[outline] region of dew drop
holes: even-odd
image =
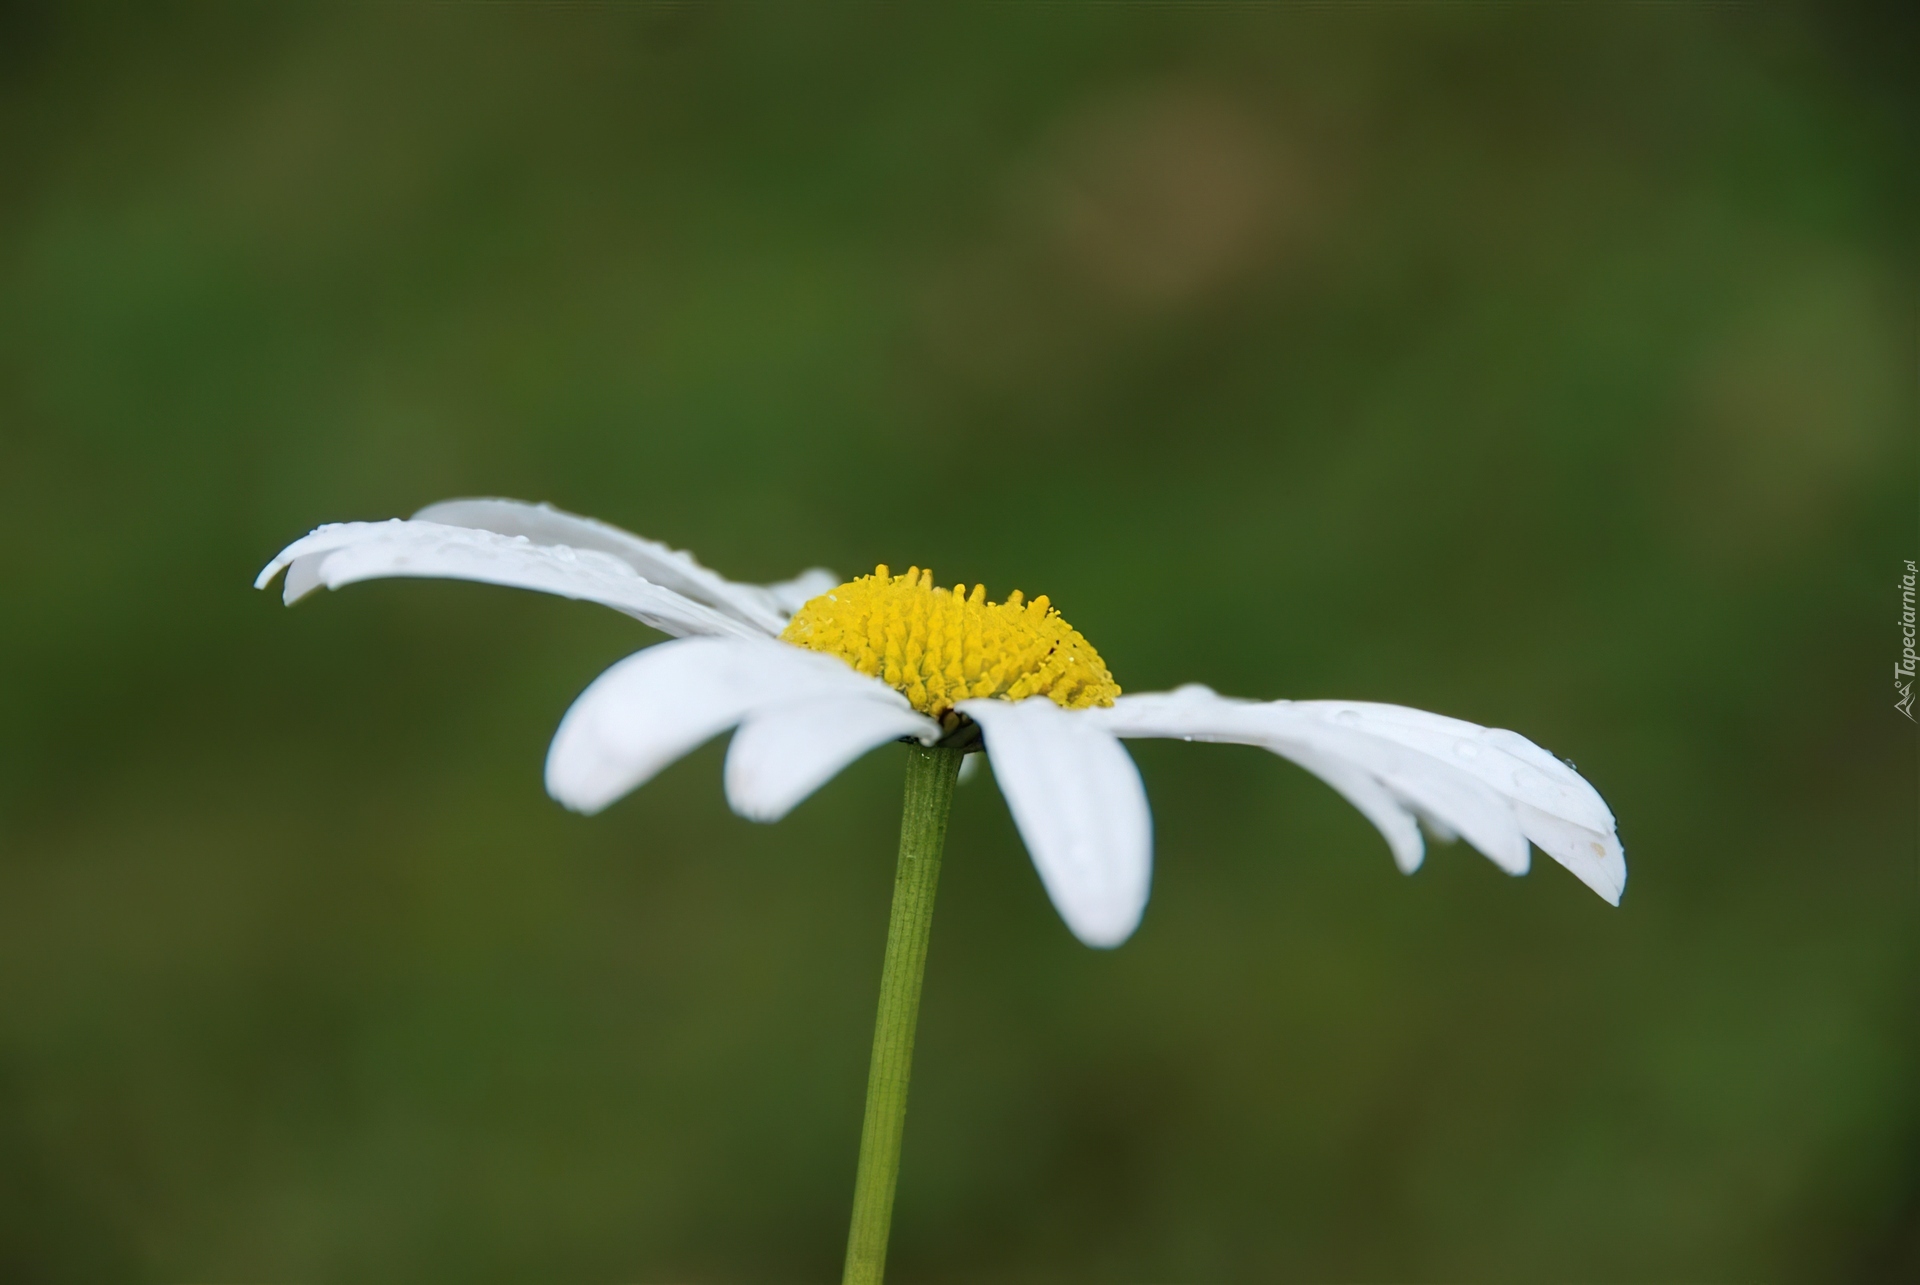
[[[1356,710],[1344,709],[1335,714],[1335,721],[1348,726],[1359,725],[1360,717]]]
[[[1479,747],[1471,742],[1459,741],[1453,745],[1454,754],[1463,759],[1470,760],[1477,758],[1479,754]]]

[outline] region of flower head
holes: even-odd
[[[1091,946],[1117,946],[1139,925],[1151,882],[1151,821],[1143,784],[1120,738],[1163,737],[1254,745],[1291,760],[1335,788],[1381,831],[1402,871],[1413,872],[1425,857],[1420,823],[1441,839],[1462,838],[1511,874],[1525,873],[1535,845],[1615,905],[1627,877],[1612,813],[1577,772],[1519,734],[1398,706],[1360,702],[1231,700],[1202,687],[1124,696],[1098,652],[1042,597],[988,603],[984,586],[941,588],[919,567],[896,577],[884,566],[849,583],[818,569],[766,587],[729,582],[685,553],[590,519],[512,500],[474,499],[437,503],[403,522],[328,524],[289,546],[259,574],[258,588],[285,570],[288,604],[316,589],[387,576],[451,577],[532,589],[607,604],[677,639],[645,648],[610,667],[583,692],[562,720],[547,755],[546,786],[555,799],[579,812],[598,812],[710,738],[735,728],[723,773],[730,806],[753,821],[776,821],[858,756],[893,739],[931,744],[976,732],[1048,893],[1073,932]]]

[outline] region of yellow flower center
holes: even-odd
[[[857,578],[805,603],[780,635],[785,642],[836,656],[901,692],[916,709],[946,723],[957,701],[991,696],[1012,700],[1043,694],[1065,709],[1112,705],[1120,689],[1096,650],[1052,608],[1045,595],[1026,602],[1016,589],[1005,603],[987,603],[984,585],[936,589],[930,570],[914,568],[896,577],[883,564],[871,575]]]

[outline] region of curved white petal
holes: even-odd
[[[1627,874],[1611,811],[1589,783],[1546,751],[1517,734],[1404,707],[1362,702],[1254,702],[1225,699],[1203,687],[1192,686],[1170,693],[1122,696],[1111,709],[1091,712],[1117,735],[1177,737],[1258,745],[1289,758],[1330,782],[1382,829],[1403,869],[1411,869],[1403,814],[1410,808],[1439,833],[1456,832],[1512,874],[1526,871],[1529,839],[1612,904],[1618,904]],[[1351,785],[1356,772],[1389,796],[1399,813],[1383,810],[1376,795],[1364,804]]]
[[[825,697],[881,700],[897,694],[836,658],[767,639],[691,638],[650,647],[611,666],[578,697],[558,727],[545,765],[548,793],[567,807],[587,814],[599,811],[699,745],[762,708]]]
[[[1360,730],[1448,762],[1513,799],[1590,829],[1609,830],[1615,826],[1615,817],[1596,790],[1574,770],[1520,734],[1406,707],[1368,702],[1305,701],[1289,703],[1294,710],[1345,721],[1349,713]]]
[[[1514,806],[1523,828],[1532,842],[1613,905],[1618,906],[1624,890],[1626,870],[1622,845],[1611,827],[1604,831],[1592,830],[1517,801]]]
[[[336,588],[359,581],[387,577],[453,578],[535,590],[610,606],[672,636],[710,635],[765,639],[760,629],[640,577],[628,563],[603,552],[535,543],[528,539],[459,526],[395,519],[387,521],[327,524],[285,548],[256,578],[256,588],[265,588],[283,568],[288,572],[283,597],[290,604],[318,587]]]
[[[1412,874],[1423,863],[1425,847],[1417,818],[1393,793],[1365,771],[1331,755],[1296,747],[1275,750],[1318,777],[1340,794],[1376,827],[1387,841],[1397,866],[1403,873]],[[1437,827],[1429,819],[1429,827],[1438,829],[1442,837],[1450,841],[1455,835],[1451,828]]]
[[[831,572],[815,568],[792,581],[766,587],[733,582],[700,564],[692,555],[612,525],[541,504],[498,498],[462,498],[431,504],[414,515],[413,519],[525,537],[536,544],[564,546],[607,553],[626,561],[641,577],[749,623],[766,635],[777,635],[801,603],[841,583]]]
[[[771,823],[782,817],[857,758],[884,743],[910,737],[930,745],[942,735],[940,725],[913,710],[902,696],[882,687],[889,700],[877,693],[824,696],[760,709],[747,716],[729,745],[724,774],[727,797],[735,813],[752,820]]]
[[[815,567],[803,572],[793,579],[760,587],[769,595],[785,617],[789,617],[808,601],[835,588],[843,582],[837,574],[828,569]]]
[[[1095,715],[1121,736],[1169,736],[1259,745],[1301,764],[1352,799],[1351,774],[1358,772],[1389,793],[1401,808],[1420,814],[1442,835],[1459,834],[1508,873],[1523,874],[1529,866],[1527,840],[1510,806],[1494,789],[1449,765],[1389,740],[1366,734],[1351,706],[1335,702],[1255,702],[1225,699],[1203,687],[1191,686],[1172,693],[1121,697],[1114,707]],[[1383,830],[1403,869],[1408,868],[1403,820],[1388,812]],[[1372,806],[1360,810],[1380,824]],[[1332,776],[1322,769],[1337,765]]]
[[[1113,734],[1083,711],[1065,711],[1043,696],[1016,702],[993,699],[968,700],[956,707],[979,723],[995,775],[1048,894],[1073,933],[1089,946],[1112,947],[1124,942],[1137,927],[1148,899],[1151,875],[1151,817],[1138,769]]]

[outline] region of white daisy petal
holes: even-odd
[[[1408,707],[1365,702],[1308,701],[1291,703],[1291,709],[1326,714],[1338,719],[1353,715],[1358,729],[1450,763],[1511,798],[1589,829],[1612,830],[1616,821],[1597,791],[1571,768],[1521,735],[1504,729],[1494,729]]]
[[[707,635],[765,638],[758,628],[644,579],[625,561],[600,551],[534,543],[528,539],[459,526],[395,519],[387,521],[328,524],[288,546],[256,577],[256,588],[265,588],[283,567],[288,572],[283,597],[290,604],[318,587],[336,588],[363,580],[392,577],[452,578],[535,590],[610,606],[672,636]]]
[[[1611,829],[1604,832],[1591,830],[1523,803],[1515,803],[1514,808],[1523,829],[1531,841],[1572,873],[1611,905],[1619,906],[1627,875],[1622,846]]]
[[[1297,702],[1288,707],[1314,718],[1331,719],[1359,735],[1385,740],[1420,753],[1426,761],[1465,775],[1501,795],[1518,828],[1530,840],[1612,904],[1617,905],[1625,882],[1624,858],[1615,831],[1615,818],[1597,791],[1574,770],[1520,734],[1404,707],[1369,702]],[[1460,827],[1471,843],[1475,835]]]
[[[1298,747],[1276,747],[1275,751],[1315,775],[1339,793],[1377,828],[1387,842],[1399,869],[1408,875],[1417,870],[1423,862],[1425,847],[1417,818],[1391,792],[1365,771],[1332,756]],[[1449,841],[1456,836],[1449,830],[1444,830],[1440,836]]]
[[[1342,763],[1376,781],[1403,806],[1423,816],[1443,838],[1457,833],[1510,874],[1525,873],[1529,865],[1527,840],[1506,800],[1490,787],[1445,762],[1361,730],[1361,715],[1343,702],[1257,702],[1228,699],[1196,684],[1169,694],[1122,696],[1113,708],[1097,714],[1120,736],[1166,736],[1257,745],[1300,763],[1346,794],[1343,784],[1319,771],[1327,762]],[[1407,868],[1404,842],[1385,830],[1403,869]]]
[[[942,729],[931,719],[912,710],[905,699],[884,689],[893,700],[882,699],[881,694],[828,696],[760,709],[749,715],[736,732],[728,749],[724,777],[728,801],[737,814],[759,822],[776,822],[861,755],[885,743],[910,736],[928,745],[939,739]]]
[[[700,638],[659,644],[618,662],[588,686],[565,715],[550,746],[546,769],[548,793],[567,807],[587,814],[599,811],[699,745],[762,708],[822,697],[886,700],[895,693],[833,657],[765,639]]]
[[[995,699],[968,700],[956,706],[980,725],[996,778],[1049,896],[1074,934],[1089,946],[1112,947],[1124,942],[1138,925],[1148,898],[1151,874],[1151,817],[1138,770],[1113,734],[1082,711],[1065,711],[1043,696],[1014,703]]]
[[[1285,730],[1275,732],[1275,748],[1290,743],[1314,748],[1344,759],[1368,772],[1415,811],[1443,841],[1457,835],[1511,875],[1524,875],[1531,865],[1528,842],[1509,803],[1497,791],[1450,765],[1394,744],[1380,742],[1342,726],[1327,727],[1318,716],[1309,714]]]
[[[1366,804],[1324,768],[1331,762],[1360,773],[1390,794],[1392,801],[1419,814],[1438,835],[1456,832],[1510,873],[1525,872],[1529,839],[1615,905],[1626,879],[1612,814],[1593,787],[1566,765],[1518,734],[1402,707],[1360,702],[1255,702],[1230,700],[1196,685],[1171,693],[1121,697],[1113,708],[1096,714],[1120,736],[1171,736],[1259,745],[1296,761],[1341,790],[1386,833],[1402,869],[1409,869],[1402,823],[1387,813],[1376,815],[1378,799]]]
[[[824,568],[812,568],[790,580],[760,587],[767,593],[785,616],[789,617],[808,601],[837,587],[843,581],[836,573]]]
[[[525,537],[537,544],[556,544],[608,553],[625,560],[641,577],[752,624],[764,634],[777,636],[794,610],[807,600],[841,583],[831,572],[815,569],[792,581],[767,587],[733,582],[703,566],[692,555],[603,522],[540,504],[497,498],[467,498],[438,502],[415,513],[414,519]]]
[[[1296,738],[1272,739],[1246,715],[1257,706],[1250,702],[1228,700],[1197,684],[1173,692],[1120,697],[1115,707],[1092,714],[1122,737],[1178,737],[1186,740],[1249,744],[1271,750],[1320,778],[1372,822],[1387,841],[1398,868],[1411,875],[1423,863],[1425,847],[1416,816],[1401,799],[1365,769]],[[1458,836],[1454,830],[1429,814],[1424,819],[1437,836],[1449,842]]]

